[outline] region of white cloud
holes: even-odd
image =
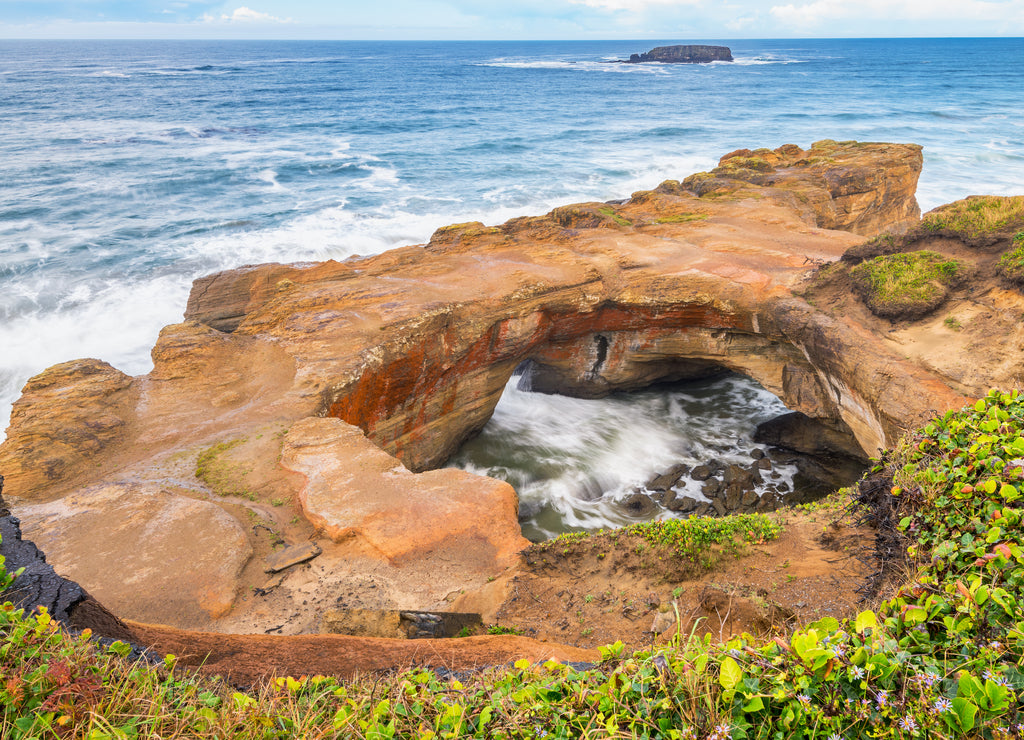
[[[729,30],[738,32],[753,25],[757,20],[757,16],[744,16],[725,21],[724,25]]]
[[[773,6],[770,11],[772,15],[782,22],[798,27],[815,27],[831,21],[847,19],[914,20],[921,21],[951,20],[970,21],[1004,21],[1013,16],[1024,13],[1024,0],[861,0],[855,4],[833,0],[815,0],[814,2]]]
[[[270,14],[254,10],[244,6],[236,8],[231,14],[221,14],[218,16],[207,14],[203,15],[201,20],[205,22],[254,23],[292,23],[292,19],[285,19],[274,16]]]
[[[678,6],[699,4],[702,0],[569,0],[573,4],[609,11],[633,11],[638,12],[643,11],[652,6]]]

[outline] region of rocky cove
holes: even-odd
[[[938,411],[959,406],[993,385],[1012,384],[1020,358],[1019,318],[1024,299],[992,271],[1001,240],[978,248],[951,232],[921,232],[914,192],[922,160],[917,146],[823,141],[810,146],[733,152],[715,169],[613,202],[576,204],[494,227],[472,222],[439,228],[428,244],[341,263],[248,266],[195,281],[183,323],[166,327],[153,350],[154,371],[134,379],[97,359],[57,364],[29,381],[16,405],[0,457],[8,505],[59,573],[77,582],[130,626],[148,622],[218,633],[316,633],[326,612],[337,607],[474,611],[493,621],[524,569],[515,491],[506,483],[438,466],[485,424],[514,370],[529,359],[534,389],[590,397],[729,370],[751,377],[827,432],[871,455]],[[882,318],[869,311],[834,268],[842,256],[883,232],[909,235],[898,248],[929,247],[971,263],[974,279],[946,300],[962,328],[945,327],[943,317]],[[266,557],[311,543],[320,551],[314,560],[267,575]],[[724,489],[750,473],[724,468]]]

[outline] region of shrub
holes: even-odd
[[[930,251],[923,250],[914,252],[882,255],[866,261],[850,270],[856,289],[873,313],[886,318],[913,318],[922,316],[934,310],[947,298],[949,288],[955,285],[963,278],[964,268],[959,262]]]

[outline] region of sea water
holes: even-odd
[[[0,41],[0,430],[26,379],[52,364],[79,357],[98,357],[133,375],[150,370],[149,351],[161,326],[180,320],[193,278],[243,264],[338,259],[424,242],[438,225],[473,220],[494,224],[571,202],[614,199],[714,166],[719,156],[737,148],[811,143],[821,138],[913,142],[924,145],[925,164],[918,195],[924,210],[973,193],[1024,193],[1024,39],[956,39],[727,41],[737,61],[704,65],[612,64],[665,41],[549,42],[416,42]],[[529,417],[569,400],[532,397],[511,402]],[[655,431],[660,410],[629,411],[637,427]]]

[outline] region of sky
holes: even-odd
[[[1024,36],[1024,0],[240,0],[0,0],[0,38],[333,39],[371,40],[386,39],[650,39],[719,40],[746,38]]]

